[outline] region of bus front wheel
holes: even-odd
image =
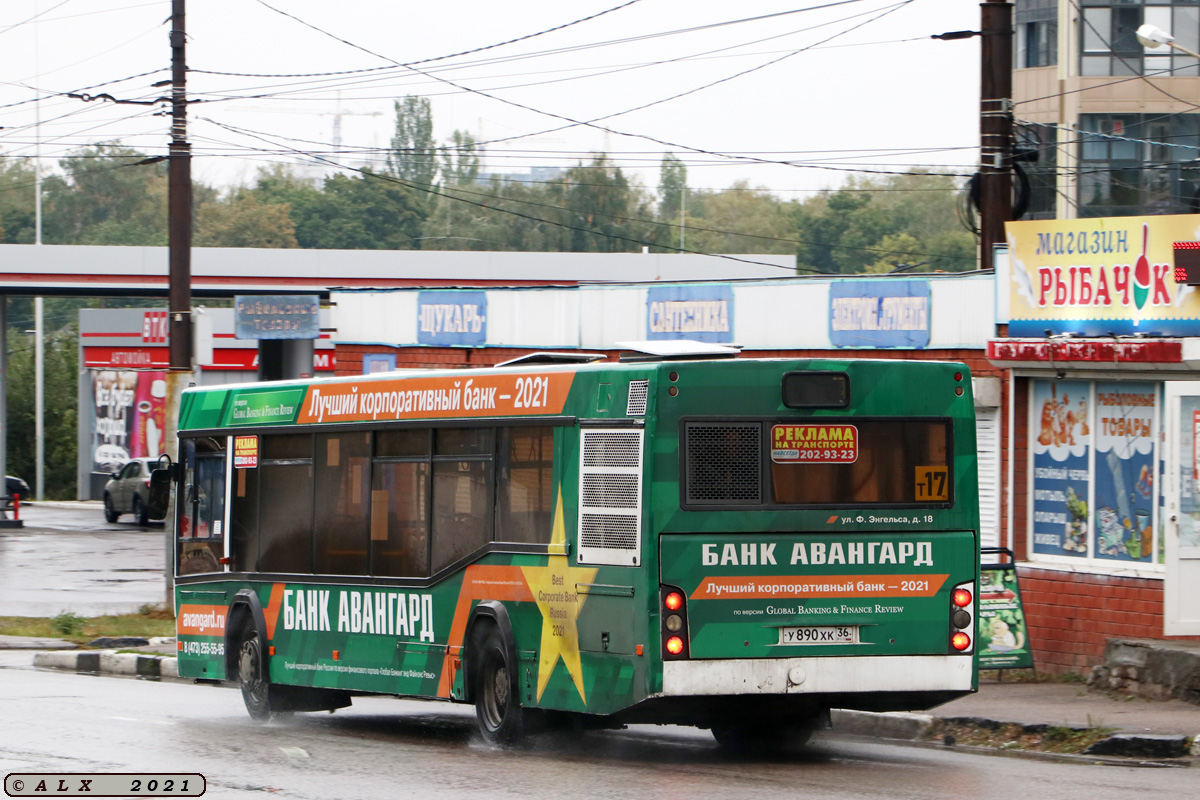
[[[257,721],[265,722],[271,720],[274,715],[271,708],[269,697],[270,682],[265,672],[265,664],[257,631],[245,628],[241,641],[238,658],[238,679],[244,703],[251,718]]]
[[[482,645],[477,656],[477,682],[475,688],[475,701],[477,718],[483,737],[490,743],[504,746],[512,744],[521,738],[524,732],[524,714],[520,703],[516,664],[510,663],[510,656],[502,635],[492,627],[482,639]]]

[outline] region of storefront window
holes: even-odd
[[[1040,381],[1032,381],[1031,459],[1033,476],[1031,557],[1103,565],[1113,562],[1159,563],[1156,531],[1159,490],[1154,479],[1159,425],[1159,385],[1147,382],[1081,381]]]

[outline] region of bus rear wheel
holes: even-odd
[[[476,657],[478,676],[475,688],[476,715],[482,735],[489,743],[505,746],[515,743],[523,736],[525,727],[524,711],[520,703],[516,666],[510,662],[509,653],[502,636],[494,627],[482,639],[482,645]]]

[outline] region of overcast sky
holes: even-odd
[[[538,166],[569,166],[602,150],[653,190],[664,150],[687,162],[690,187],[720,189],[740,179],[788,197],[839,184],[859,170],[905,170],[917,164],[973,173],[978,143],[979,39],[943,42],[928,37],[944,31],[979,28],[979,4],[965,0],[855,0],[823,3],[818,0],[570,0],[438,0],[191,0],[187,14],[190,114],[195,179],[224,186],[252,182],[257,168],[274,162],[314,163],[307,154],[359,166],[389,144],[394,124],[393,100],[412,94],[431,99],[435,137],[442,141],[459,128],[488,143],[484,170],[511,172]],[[0,4],[0,156],[41,156],[47,170],[73,148],[113,139],[150,154],[166,153],[169,121],[160,107],[71,99],[66,92],[141,101],[170,94],[152,83],[169,79],[169,0],[3,0]],[[333,145],[340,119],[340,151]]]

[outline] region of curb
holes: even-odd
[[[179,679],[177,659],[171,656],[143,655],[110,651],[70,652],[60,651],[36,653],[32,664],[36,667],[94,674],[103,674],[162,679]]]
[[[831,714],[833,732],[877,738],[914,741],[925,740],[935,723],[942,721],[963,723],[967,718],[940,718],[928,715],[898,712],[879,713],[847,710],[833,710]],[[1200,736],[1190,737],[1182,735],[1138,734],[1123,733],[1095,742],[1082,753],[1070,756],[1090,760],[1094,755],[1134,759],[1154,759],[1172,761],[1200,754]],[[982,718],[969,718],[970,723],[982,728],[997,728],[1008,723]],[[1037,751],[1002,751],[1042,755],[1062,755],[1043,753]],[[991,748],[976,748],[986,753]]]
[[[933,727],[935,717],[929,715],[900,712],[886,712],[882,713],[836,709],[831,711],[832,728],[835,732],[879,738],[907,740],[923,739]]]

